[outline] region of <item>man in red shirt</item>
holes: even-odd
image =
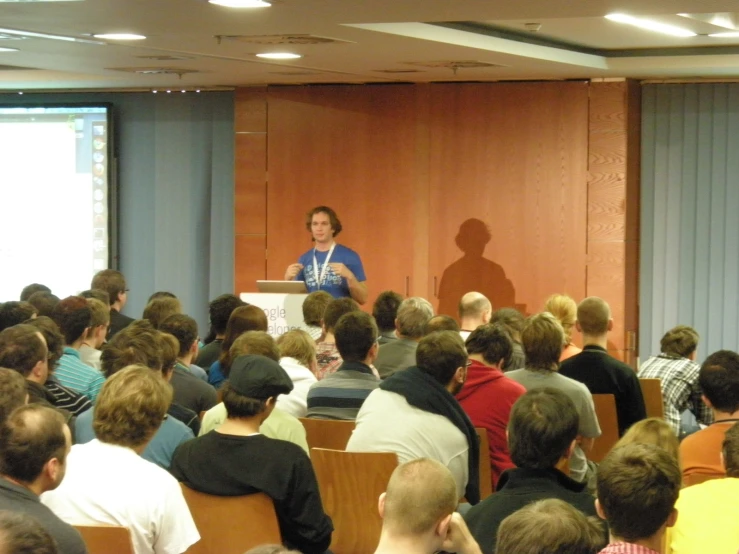
[[[501,324],[486,324],[480,326],[471,333],[466,342],[470,365],[468,369],[466,381],[462,389],[456,396],[461,406],[475,426],[486,429],[488,437],[491,464],[492,484],[494,491],[499,475],[505,470],[514,467],[508,449],[506,431],[512,406],[518,398],[527,391],[523,386],[504,375],[502,368],[510,360],[512,353],[512,338]]]

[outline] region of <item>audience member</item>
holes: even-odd
[[[308,448],[305,428],[298,419],[276,407],[260,427],[260,432],[267,437],[291,442],[299,446],[307,453]],[[264,356],[276,362],[280,360],[280,354],[274,339],[264,331],[249,331],[240,336],[231,347],[229,354],[232,360],[240,356],[251,355]],[[227,419],[227,412],[223,401],[206,412],[202,421],[200,437],[221,425]]]
[[[91,284],[91,289],[98,289],[104,291],[108,294],[111,309],[110,312],[110,325],[107,339],[109,339],[135,320],[121,313],[126,304],[128,290],[126,282],[122,273],[116,270],[110,269],[106,269],[97,273],[93,278]]]
[[[713,412],[713,423],[706,428],[686,437],[680,445],[680,450],[683,467],[683,475],[686,479],[695,475],[724,476],[724,469],[721,459],[721,451],[726,431],[739,420],[739,354],[726,350],[721,350],[708,356],[701,367],[699,374],[699,386],[703,393],[703,401]]]
[[[100,357],[101,353],[100,349],[105,342],[110,322],[110,307],[96,299],[92,298],[86,300],[88,306],[91,312],[91,318],[88,332],[82,341],[79,349],[80,359],[86,364],[100,371],[101,366],[100,361]]]
[[[229,381],[223,386],[223,400],[227,413],[227,420],[212,432],[181,445],[176,451],[170,470],[175,477],[189,487],[208,494],[222,496],[238,496],[261,491],[273,499],[283,540],[287,545],[307,554],[321,554],[329,547],[333,528],[331,520],[324,512],[318,487],[309,457],[297,446],[288,442],[265,437],[260,432],[260,427],[274,409],[278,395],[289,393],[293,387],[291,380],[278,363],[263,356],[248,355],[234,358]]]
[[[593,498],[586,490],[585,484],[571,479],[563,471],[576,445],[579,426],[579,418],[576,406],[566,393],[554,388],[540,388],[527,392],[516,401],[511,412],[508,427],[508,444],[511,458],[516,467],[505,471],[499,478],[496,492],[471,509],[464,518],[484,553],[495,552],[498,529],[504,519],[533,501],[551,498],[560,499],[572,505],[586,515],[596,516]]]
[[[561,363],[559,373],[584,384],[592,394],[614,394],[618,421],[619,434],[623,435],[630,426],[646,417],[646,412],[642,390],[635,372],[631,367],[609,355],[607,351],[608,332],[614,327],[609,305],[599,297],[590,297],[583,300],[577,308],[577,328],[583,335],[584,349],[578,354],[570,355],[569,359]]]
[[[397,316],[397,312],[403,300],[401,295],[391,290],[380,292],[374,303],[372,313],[378,327],[379,336],[378,343],[382,345],[397,339],[395,332],[395,320]]]
[[[392,341],[380,347],[375,361],[375,365],[381,378],[385,379],[396,372],[415,365],[416,350],[419,342],[423,337],[426,324],[434,315],[433,306],[426,300],[419,297],[412,297],[403,301],[398,309],[397,316],[395,322],[397,340]]]
[[[555,316],[562,326],[565,336],[565,346],[560,357],[561,362],[583,351],[572,342],[572,331],[576,324],[578,306],[573,298],[564,294],[554,294],[548,298],[544,306],[544,310]]]
[[[674,510],[681,485],[681,473],[676,459],[660,447],[646,444],[629,444],[612,450],[598,467],[596,508],[600,517],[607,521],[610,529],[610,543],[600,554],[661,554],[666,528],[674,526],[678,513]]]
[[[318,370],[315,374],[318,381],[335,372],[342,363],[341,357],[335,343],[334,329],[340,317],[347,313],[360,310],[359,306],[355,301],[350,298],[337,298],[331,300],[325,309],[322,323],[323,333],[323,339],[316,344],[316,349]]]
[[[225,334],[228,321],[232,313],[235,309],[247,305],[240,298],[232,294],[224,294],[219,296],[210,302],[209,307],[210,331],[209,336],[205,341],[206,345],[201,348],[195,361],[195,364],[207,370],[217,361],[221,353],[221,347]]]
[[[465,341],[472,332],[481,325],[488,323],[492,317],[493,309],[492,305],[489,299],[479,292],[468,292],[462,296],[458,308],[458,313],[460,321],[460,334]]]
[[[460,332],[460,326],[454,318],[446,315],[436,315],[427,322],[424,328],[424,336],[428,335],[435,332],[446,331]]]
[[[700,367],[695,361],[699,336],[693,328],[684,325],[680,325],[669,330],[661,339],[661,354],[650,357],[641,366],[637,375],[641,378],[656,378],[660,380],[664,406],[664,417],[679,437],[696,430],[693,425],[683,427],[681,420],[682,413],[687,411],[702,424],[709,425],[713,422],[711,409],[702,402],[702,392],[699,382]]]
[[[58,327],[50,317],[40,316],[25,322],[40,332],[44,338],[47,346],[47,355],[48,377],[43,385],[45,392],[39,390],[31,385],[36,391],[37,397],[60,409],[65,410],[76,416],[91,408],[92,404],[89,398],[60,384],[55,378],[54,373],[63,354],[64,339]],[[29,394],[34,395],[29,389]]]
[[[250,331],[259,331],[266,332],[268,329],[268,321],[263,309],[252,305],[246,305],[235,309],[232,313],[227,324],[224,338],[221,344],[221,352],[218,360],[211,365],[208,376],[208,382],[217,389],[227,380],[230,367],[231,359],[229,355],[229,351],[235,340],[244,333]]]
[[[361,311],[346,313],[338,321],[334,330],[336,345],[342,358],[342,363],[338,370],[311,385],[307,394],[307,417],[312,418],[347,420],[355,420],[362,405],[371,392],[379,386],[379,379],[373,374],[370,366],[377,356],[378,347],[377,343],[378,329],[371,315]]]
[[[465,344],[469,357],[470,363],[465,384],[456,396],[460,404],[476,428],[485,428],[488,438],[493,491],[500,474],[505,470],[515,467],[508,451],[506,432],[512,406],[526,391],[525,387],[503,375],[502,368],[512,355],[512,340],[503,326],[499,324],[482,324],[470,334]]]
[[[157,299],[168,298],[173,299],[177,299],[177,297],[174,293],[167,291],[157,291],[152,293],[148,299],[147,304],[151,303],[153,300]]]
[[[61,299],[49,292],[40,291],[35,293],[28,298],[27,302],[35,308],[38,316],[45,316],[50,317],[54,309]]]
[[[96,289],[89,289],[79,293],[79,296],[86,299],[90,299],[93,298],[98,300],[108,307],[108,310],[110,310],[110,297],[108,293],[104,290]]]
[[[180,301],[176,297],[164,296],[160,296],[152,298],[144,309],[142,319],[148,320],[155,329],[159,329],[161,323],[169,317],[169,316],[182,313],[182,309]]]
[[[18,324],[22,323],[27,320],[37,316],[37,311],[35,307],[26,301],[21,302],[15,301],[8,301],[0,305],[0,331]]]
[[[174,392],[174,402],[199,414],[210,409],[217,404],[217,394],[213,386],[207,383],[207,375],[203,372],[196,375],[193,370],[192,361],[198,350],[198,335],[197,324],[194,319],[187,315],[181,314],[175,314],[170,316],[160,324],[160,331],[174,336],[178,342],[178,351],[177,358],[170,382]]]
[[[102,374],[82,361],[79,350],[91,327],[92,313],[85,299],[73,295],[60,301],[52,313],[52,318],[59,328],[64,338],[64,351],[55,372],[55,378],[64,386],[81,393],[94,402],[105,380]]]
[[[23,288],[19,300],[22,301],[28,301],[31,296],[36,293],[39,292],[51,293],[51,289],[47,286],[42,284],[36,283],[32,283]]]
[[[670,454],[679,464],[680,458],[680,442],[669,424],[660,418],[652,417],[640,421],[631,426],[627,432],[620,439],[613,448],[616,448],[630,444],[644,444],[658,446]]]
[[[602,526],[596,517],[587,516],[567,502],[554,498],[550,498],[531,503],[505,518],[499,526],[495,554],[596,554],[605,543]]]
[[[317,369],[315,342],[307,332],[300,329],[294,329],[280,336],[276,341],[280,354],[279,364],[286,371],[294,386],[293,390],[287,394],[283,394],[277,398],[276,406],[287,413],[299,418],[305,417],[307,412],[307,400],[308,392],[312,384],[317,383],[315,373]]]
[[[8,368],[0,367],[0,426],[4,423],[10,414],[17,408],[26,404],[29,397],[26,387],[26,381],[19,372]]]
[[[429,335],[420,341],[416,354],[417,366],[396,373],[381,383],[379,388],[371,393],[357,415],[356,427],[347,446],[347,451],[360,452],[396,452],[401,463],[420,458],[429,458],[439,461],[451,471],[457,487],[457,498],[464,496],[471,505],[479,502],[479,449],[476,431],[454,396],[461,390],[466,378],[468,358],[460,334],[446,331]]]
[[[183,553],[200,538],[178,482],[163,469],[144,459],[140,455],[162,424],[172,399],[171,389],[163,379],[144,366],[132,366],[121,370],[107,380],[102,389],[94,411],[94,430],[97,438],[89,443],[74,445],[68,457],[66,477],[57,490],[46,492],[41,500],[63,520],[73,525],[119,525],[130,529],[137,554],[152,552]]]
[[[524,350],[521,341],[521,334],[524,325],[525,319],[519,311],[513,308],[503,308],[494,312],[490,321],[492,323],[500,323],[506,328],[513,342],[513,351],[510,362],[502,369],[505,371],[510,371],[524,368],[526,363]]]
[[[173,335],[159,331],[156,336],[159,339],[162,359],[162,365],[161,372],[166,381],[170,384],[177,361],[179,350],[179,343]],[[198,436],[200,429],[200,425],[199,412],[196,412],[177,403],[173,402],[168,410],[168,414],[186,424],[193,432],[194,436]]]
[[[422,458],[403,463],[395,469],[388,483],[386,492],[381,495],[379,501],[379,512],[383,522],[380,541],[375,554],[433,554],[442,550],[462,554],[481,554],[481,550],[470,534],[461,516],[455,512],[458,500],[456,484],[449,470],[438,461]]]
[[[51,535],[47,532],[36,518],[27,514],[8,511],[0,511],[0,554],[64,554],[58,548],[56,542]]]
[[[507,376],[523,385],[528,391],[543,387],[551,387],[564,391],[573,402],[578,412],[579,428],[578,444],[574,448],[570,462],[570,476],[576,481],[586,483],[594,477],[594,468],[588,464],[586,455],[592,447],[593,442],[601,433],[591,394],[585,385],[558,373],[560,356],[564,341],[564,333],[561,326],[554,316],[546,311],[528,318],[521,335],[526,358],[526,368],[509,372]]]
[[[62,554],[85,553],[86,547],[79,533],[71,526],[60,519],[47,507],[41,503],[39,498],[42,493],[56,489],[65,477],[66,459],[71,447],[71,435],[64,418],[58,411],[44,405],[32,405],[18,408],[4,423],[0,429],[0,509],[26,514],[35,518],[54,539]]]
[[[693,554],[697,553],[726,554],[734,554],[739,544],[739,506],[736,500],[739,493],[739,425],[734,424],[725,434],[722,451],[726,477],[722,479],[715,479],[681,489],[676,506],[679,517],[667,538],[672,554]]]
[[[303,322],[303,330],[307,332],[314,342],[320,341],[323,336],[322,319],[326,308],[333,298],[330,294],[322,290],[318,290],[308,294],[302,306]]]

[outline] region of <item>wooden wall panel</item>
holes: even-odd
[[[264,278],[266,270],[266,261],[265,257],[266,239],[265,235],[236,235],[235,240],[235,293],[239,294],[242,292],[256,292],[256,280]]]

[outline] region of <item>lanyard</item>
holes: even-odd
[[[335,241],[329,250],[323,266],[319,276],[318,267],[318,263],[316,257],[316,250],[314,247],[313,256],[313,260],[314,274],[316,277],[318,290],[325,279],[327,269],[329,265],[329,261],[336,245]]]

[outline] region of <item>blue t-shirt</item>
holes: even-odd
[[[216,361],[211,365],[208,376],[208,381],[214,388],[219,389],[223,383],[227,380],[221,369],[220,361]]]
[[[180,444],[194,438],[193,431],[182,422],[170,416],[166,416],[163,422],[142,454],[142,458],[156,464],[164,469],[168,470],[175,450]],[[89,442],[96,438],[93,428],[93,408],[82,413],[76,418],[75,427],[75,442],[80,445]]]
[[[326,270],[324,279],[319,288],[318,279],[324,266],[328,252],[315,251],[315,256],[318,267],[318,275],[315,274],[313,263],[314,248],[300,256],[298,262],[304,266],[297,276],[295,280],[304,281],[309,292],[320,290],[327,292],[335,298],[350,297],[347,280],[335,274],[329,266]],[[366,278],[361,260],[358,254],[349,248],[337,243],[328,263],[342,263],[350,269],[359,282],[364,282]]]

